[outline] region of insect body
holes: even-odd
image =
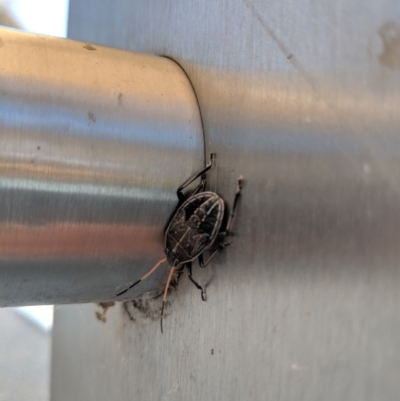
[[[212,192],[202,192],[192,196],[182,204],[171,221],[166,231],[165,240],[165,248],[167,255],[168,262],[172,265],[187,263],[192,261],[196,258],[215,241],[220,229],[224,215],[224,209],[225,203],[218,195]]]
[[[221,229],[225,220],[225,202],[220,196],[213,192],[203,192],[206,182],[206,173],[213,165],[215,154],[211,154],[211,161],[203,170],[186,180],[177,190],[177,195],[181,204],[169,223],[165,233],[165,251],[166,257],[161,260],[139,280],[135,282],[123,291],[117,294],[117,297],[125,293],[130,289],[151,275],[163,262],[168,261],[171,267],[167,282],[165,287],[161,312],[161,331],[163,331],[162,320],[168,289],[172,278],[175,272],[187,269],[189,278],[192,282],[201,292],[202,301],[206,301],[204,288],[192,278],[192,261],[198,258],[201,267],[205,267],[219,250],[230,244],[221,240],[230,234],[229,229],[242,187],[242,177],[239,177],[231,213],[226,222],[224,231]],[[201,181],[192,194],[186,199],[182,191],[194,181],[201,177]],[[204,261],[204,252],[213,248],[208,260]]]

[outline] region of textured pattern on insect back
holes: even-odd
[[[224,202],[217,194],[209,192],[198,194],[191,198],[182,205],[173,219],[167,232],[166,245],[168,249],[175,250],[174,255],[170,255],[172,259],[177,259],[182,263],[192,260],[210,245],[212,244],[220,228],[224,209]],[[173,263],[175,261],[169,260]]]

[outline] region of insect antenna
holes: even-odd
[[[140,279],[134,283],[124,290],[117,294],[117,296],[119,296],[125,293],[135,286],[148,277],[162,264],[168,259],[166,257],[161,260],[150,270]]]
[[[167,282],[165,288],[163,296],[163,301],[161,311],[161,317],[160,321],[161,327],[161,333],[163,333],[163,319],[164,309],[166,301],[168,291],[171,280],[176,270],[176,265],[174,265],[171,269],[169,274]]]

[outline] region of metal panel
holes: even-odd
[[[71,1],[69,34],[73,37],[150,53],[167,55],[178,61],[187,73],[198,97],[205,129],[207,151],[218,153],[218,168],[211,179],[211,187],[230,201],[237,175],[245,176],[245,185],[235,227],[234,243],[214,261],[211,270],[194,272],[205,283],[214,270],[213,279],[207,288],[208,302],[204,303],[185,277],[173,294],[162,337],[151,305],[141,317],[138,309],[130,308],[136,320],[131,321],[121,305],[109,310],[105,325],[96,319],[94,305],[61,308],[56,312],[53,363],[53,400],[210,400],[389,400],[398,399],[400,366],[399,258],[400,120],[400,3],[386,0],[322,1],[200,0],[184,1],[90,1]]]
[[[164,254],[162,236],[166,215],[171,214],[177,204],[176,187],[204,164],[204,146],[201,120],[197,102],[190,83],[178,65],[169,59],[133,53],[75,41],[21,33],[0,28],[0,141],[0,305],[55,304],[111,300],[130,282],[135,281]],[[150,290],[159,291],[165,274],[161,271],[141,286],[132,291],[133,295]]]

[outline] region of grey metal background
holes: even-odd
[[[167,55],[177,60],[187,73],[198,97],[205,129],[207,151],[218,152],[218,168],[211,178],[211,187],[230,201],[237,175],[242,174],[246,180],[235,228],[234,244],[213,262],[211,271],[194,271],[200,281],[206,282],[214,270],[206,304],[184,276],[172,295],[162,336],[155,313],[160,303],[150,304],[142,315],[132,307],[133,322],[120,304],[108,310],[106,324],[96,319],[94,305],[63,307],[56,311],[53,351],[52,397],[54,401],[74,400],[364,400],[395,400],[400,395],[400,270],[399,265],[400,191],[400,2],[383,0],[299,1],[224,0],[160,1],[71,1],[69,36],[143,52]]]

